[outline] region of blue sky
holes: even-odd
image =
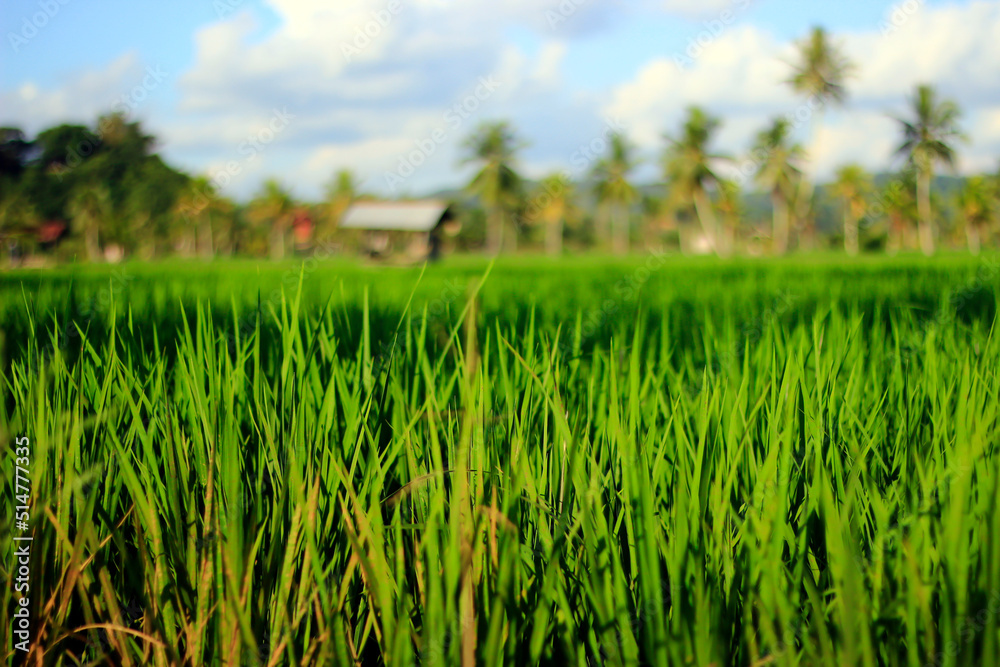
[[[501,3],[431,0],[186,0],[164,3],[99,0],[7,0],[0,24],[0,124],[21,126],[30,134],[57,122],[93,123],[99,113],[118,106],[157,135],[164,156],[192,173],[205,173],[234,197],[249,197],[266,177],[279,177],[301,197],[315,198],[337,169],[354,168],[369,190],[385,195],[417,194],[463,183],[471,167],[461,164],[463,141],[480,121],[509,119],[525,142],[520,168],[532,177],[563,169],[578,177],[590,164],[588,146],[600,148],[608,127],[622,130],[644,160],[635,177],[655,181],[663,133],[675,130],[687,105],[698,104],[724,119],[716,148],[737,157],[746,151],[754,133],[773,115],[792,113],[803,103],[783,84],[796,42],[816,24],[826,27],[857,66],[848,104],[798,129],[811,157],[808,169],[822,179],[848,160],[879,171],[890,167],[897,129],[888,114],[905,112],[906,99],[917,83],[933,83],[964,108],[963,126],[971,141],[960,150],[962,172],[995,169],[1000,157],[1000,2],[712,0],[511,0]],[[357,36],[367,28],[372,35],[366,43]]]

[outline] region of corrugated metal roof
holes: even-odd
[[[424,200],[404,202],[358,202],[352,205],[345,214],[341,222],[341,228],[426,232],[431,231],[441,220],[447,209],[447,203],[437,200]]]

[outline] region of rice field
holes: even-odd
[[[0,275],[0,440],[3,444],[3,508],[15,506],[15,438],[31,438],[31,664],[44,665],[907,665],[1000,664],[1000,365],[1000,257],[823,258],[723,262],[654,256],[627,260],[457,260],[424,269],[388,269],[349,264],[181,264],[73,269]],[[14,588],[0,589],[4,665],[26,659],[14,646]],[[14,509],[0,516],[0,574],[15,577]]]

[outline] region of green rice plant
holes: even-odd
[[[120,291],[101,272],[0,279],[2,489],[13,498],[15,436],[32,441],[31,663],[40,664],[213,665],[409,664],[945,665],[997,664],[1000,602],[999,342],[995,328],[1000,282],[994,259],[911,259],[805,264],[790,261],[729,263],[679,260],[677,265],[572,261],[554,267],[519,259],[489,267],[474,263],[380,274],[364,267],[280,267],[231,277],[193,265],[171,273],[138,266]],[[0,591],[4,664],[19,662],[10,618],[17,596],[9,584]],[[0,571],[12,579],[15,529],[11,511],[0,517]]]

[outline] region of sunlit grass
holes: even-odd
[[[999,345],[994,327],[1000,282],[995,262],[957,259],[838,263],[705,262],[536,265],[463,266],[401,271],[272,269],[267,276],[142,274],[97,303],[108,274],[75,281],[75,291],[4,287],[0,326],[7,332],[0,439],[27,434],[34,442],[32,606],[36,655],[54,663],[175,664],[900,664],[989,664],[997,654],[1000,604]],[[13,452],[6,450],[3,493],[12,496]],[[12,561],[11,540],[2,537],[4,573]],[[0,595],[4,615],[13,606],[9,585]],[[0,638],[11,647],[7,619]]]

